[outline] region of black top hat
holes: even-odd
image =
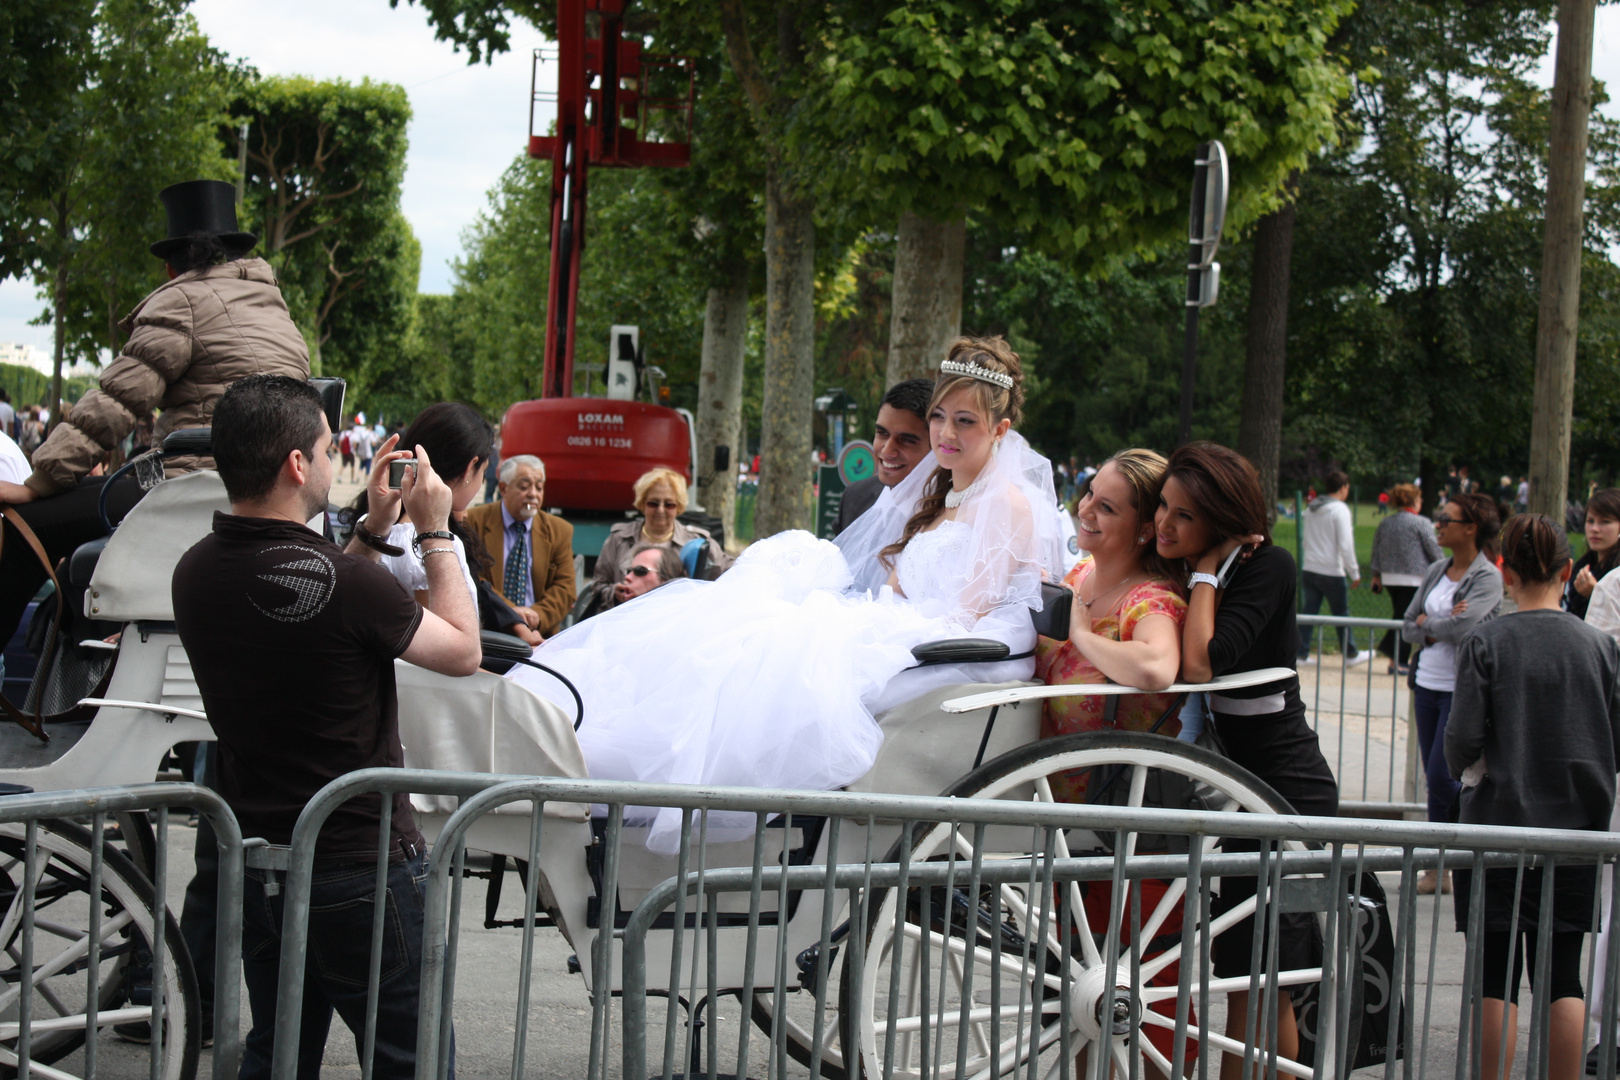
[[[254,234],[239,230],[235,208],[236,189],[231,183],[214,180],[194,180],[171,185],[158,193],[167,213],[168,237],[152,244],[150,250],[155,256],[165,259],[182,249],[187,240],[200,236],[215,236],[234,254],[244,253],[256,246],[257,238]]]

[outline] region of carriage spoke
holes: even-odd
[[[1150,1062],[1158,1068],[1163,1076],[1179,1075],[1180,1070],[1173,1069],[1168,1058],[1155,1046],[1147,1039],[1144,1032],[1139,1038],[1138,1044],[1140,1049]]]
[[[146,1006],[100,1011],[97,1015],[98,1028],[130,1022],[149,1021],[151,1016],[151,1008]],[[79,1013],[43,1020],[32,1020],[29,1026],[30,1032],[36,1035],[44,1032],[60,1030],[82,1030],[86,1024],[87,1014]],[[17,1021],[0,1022],[0,1039],[15,1039],[20,1027]]]
[[[89,953],[89,934],[87,933],[59,952],[44,964],[36,966],[29,981],[36,987],[44,980],[59,973]],[[103,939],[114,936],[124,927],[133,921],[133,914],[126,910],[103,922]],[[21,990],[18,985],[0,995],[0,1011],[11,1008],[20,996]]]
[[[1211,921],[1207,929],[1201,927],[1196,929],[1192,937],[1192,946],[1195,956],[1200,948],[1206,933],[1212,938],[1217,936],[1236,923],[1253,914],[1257,907],[1256,897],[1250,896]],[[1182,954],[1182,943],[1178,942],[1151,959],[1145,959],[1140,962],[1139,976],[1145,982],[1153,978],[1166,968],[1179,960]]]
[[[1256,1066],[1263,1070],[1274,1065],[1278,1072],[1310,1080],[1313,1074],[1309,1066],[1298,1063],[1279,1055],[1274,1056],[1262,1048],[1255,1047]],[[1187,1028],[1188,1039],[1206,1041],[1213,1049],[1222,1050],[1240,1056],[1246,1052],[1246,1044],[1220,1033],[1210,1032],[1190,1023]],[[1143,1015],[1143,1021],[1161,1027],[1174,1029],[1175,1020],[1147,1010]]]
[[[0,942],[10,942],[18,930],[22,917],[22,907],[26,889],[19,886],[15,892],[3,919],[0,923]],[[51,861],[47,853],[43,858],[38,859],[33,877],[33,884],[36,889]]]
[[[29,1069],[31,1073],[48,1080],[81,1080],[81,1078],[73,1074],[30,1060]],[[18,1059],[15,1053],[0,1046],[0,1063],[14,1067],[18,1064]]]
[[[1320,982],[1322,977],[1322,968],[1309,968],[1293,969],[1278,973],[1276,980],[1278,986],[1308,985]],[[1249,975],[1215,979],[1200,984],[1200,988],[1207,987],[1210,994],[1247,991],[1252,983]],[[1144,987],[1140,990],[1140,996],[1144,1004],[1175,999],[1178,991],[1175,987]],[[1271,981],[1268,975],[1267,984]]]

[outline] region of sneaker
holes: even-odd
[[[1402,678],[1409,677],[1411,670],[1409,665],[1397,665],[1395,672],[1396,675]]]
[[[1348,658],[1345,662],[1345,667],[1355,667],[1370,662],[1372,654],[1366,651],[1362,651],[1353,656]]]
[[[136,1021],[114,1025],[113,1030],[116,1037],[125,1042],[141,1045],[149,1045],[151,1041],[151,1028],[148,1021]]]
[[[1297,666],[1312,666],[1317,664],[1318,662],[1317,658],[1313,655],[1298,659],[1297,662]]]

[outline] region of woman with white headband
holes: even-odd
[[[917,468],[831,543],[796,530],[757,541],[717,582],[678,581],[549,639],[537,656],[578,685],[586,706],[579,738],[593,778],[831,790],[856,780],[870,768],[883,738],[873,714],[947,684],[1031,679],[1035,641],[1031,612],[1041,607],[1041,582],[1062,575],[1051,465],[1011,429],[1021,416],[1023,375],[1017,354],[1000,338],[955,341],[942,365],[928,413],[936,469]],[[1002,641],[1016,659],[984,664],[917,667],[911,648],[927,641],[968,636]],[[753,814],[714,814],[707,819],[710,839],[737,839],[753,832]],[[648,844],[672,852],[678,842],[680,811],[659,811]],[[541,673],[518,667],[513,676],[564,704],[563,692]]]

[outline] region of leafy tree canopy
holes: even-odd
[[[1275,205],[1277,188],[1333,137],[1335,105],[1349,89],[1341,64],[1329,51],[1329,37],[1351,6],[1347,0],[1302,5],[1280,0],[1230,0],[1073,3],[1050,0],[917,0],[902,4],[839,7],[819,45],[820,79],[798,130],[807,142],[838,149],[827,179],[834,196],[859,196],[895,215],[906,208],[942,220],[966,209],[990,215],[1064,258],[1092,264],[1168,240],[1184,231],[1191,159],[1198,144],[1213,137],[1224,141],[1232,161],[1230,228],[1239,228]]]

